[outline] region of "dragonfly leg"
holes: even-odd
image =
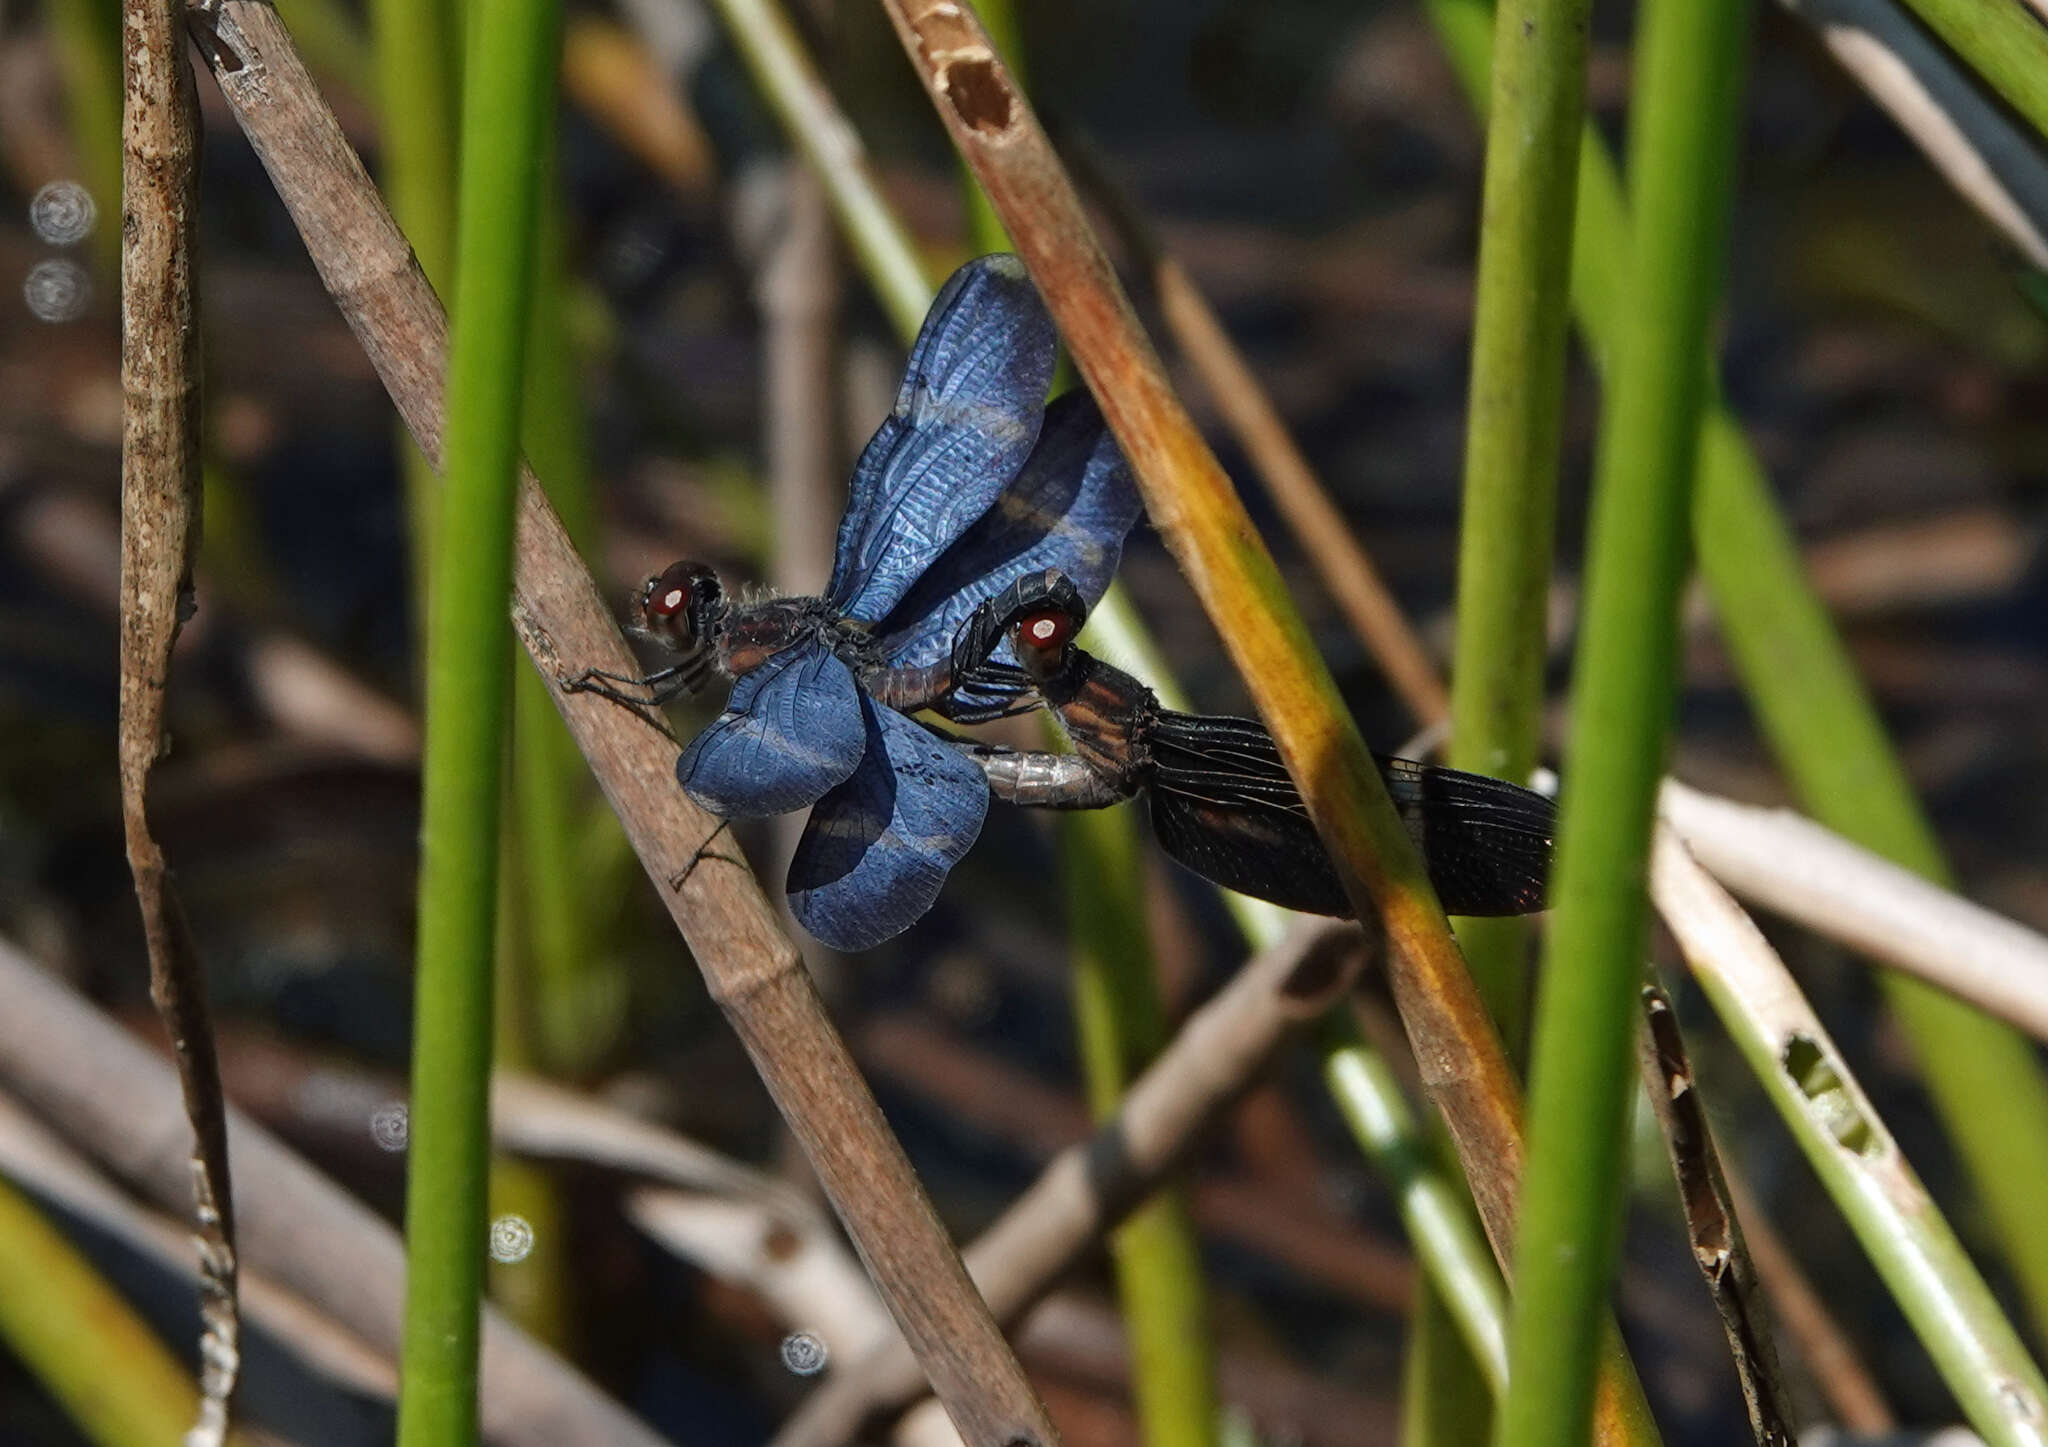
[[[625,675],[590,668],[579,675],[558,677],[558,684],[566,692],[589,692],[621,704],[636,707],[652,704],[659,705],[695,691],[697,665],[694,659],[642,676]],[[647,690],[644,697],[627,694],[615,685]]]
[[[1136,791],[1093,767],[1078,755],[1010,750],[999,746],[971,745],[963,749],[982,769],[995,796],[1018,805],[1062,809],[1091,809],[1107,807],[1132,797]]]

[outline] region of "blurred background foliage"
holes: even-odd
[[[201,79],[209,488],[200,614],[184,635],[156,819],[211,969],[231,1094],[388,1215],[402,1197],[402,1159],[307,1105],[311,1071],[337,1069],[399,1091],[408,1042],[417,805],[416,632],[407,471],[388,404],[210,82]],[[2024,269],[1787,12],[1764,7],[1753,40],[1721,342],[1724,393],[1761,456],[1967,894],[2048,928],[2048,568],[2047,287]],[[1450,641],[1481,136],[1425,17],[1409,4],[1028,2],[1017,13],[1034,96],[1098,147],[1214,302],[1408,612],[1442,657]],[[551,165],[527,446],[550,480],[589,486],[560,500],[597,575],[618,598],[683,551],[748,581],[772,575],[759,275],[789,190],[779,136],[712,15],[688,0],[569,10],[558,153]],[[119,435],[114,12],[103,0],[45,0],[0,11],[0,931],[147,1031],[146,970],[122,852],[113,760]],[[1044,821],[999,808],[929,918],[881,951],[825,967],[844,1027],[956,1236],[971,1236],[1089,1119],[1070,1018],[1061,871]],[[1261,1440],[1343,1444],[1394,1440],[1410,1269],[1389,1200],[1356,1157],[1306,1055],[1288,1056],[1201,1153],[1189,1177],[1227,1413]],[[516,771],[523,849],[508,865],[513,977],[500,1054],[570,1079],[746,1160],[787,1163],[773,1112],[571,755]],[[804,1390],[777,1350],[785,1329],[757,1299],[663,1253],[622,1213],[617,1179],[570,1167],[494,1183],[539,1230],[539,1250],[493,1277],[500,1296],[653,1425],[694,1443],[761,1441]],[[1694,1042],[1731,1150],[1907,1422],[1954,1420],[1941,1384],[1754,1087],[1711,1029]],[[935,275],[972,252],[952,156],[878,8],[835,0],[798,16]],[[1724,1352],[1651,1155],[1631,1217],[1619,1312],[1669,1442],[1725,1443],[1744,1430]],[[1779,941],[1921,1173],[1974,1246],[1981,1223],[1866,969],[1836,948],[1787,930]],[[279,0],[329,97],[379,176],[433,163],[424,120],[392,120],[389,22],[340,0]],[[1062,1331],[1024,1336],[1024,1351],[1071,1443],[1135,1440],[1110,1272],[1102,1262],[1063,1292]],[[1675,773],[1760,803],[1787,800],[1703,607],[1689,610]],[[1396,747],[1410,726],[1193,388],[1187,392],[1273,544],[1369,739]],[[1152,857],[1145,906],[1171,1015],[1206,993],[1243,953],[1215,898]],[[1123,574],[1187,690],[1208,711],[1247,707],[1213,634],[1154,538],[1135,539]],[[891,398],[901,350],[885,312],[849,270],[838,324],[839,452],[848,463]],[[1547,736],[1556,746],[1597,395],[1578,353],[1568,383]],[[385,1441],[389,1408],[251,1384],[257,1424],[305,1444]],[[82,1441],[34,1372],[0,1354],[0,1444]],[[1601,131],[1618,138],[1628,76],[1626,7],[1597,9],[1589,98]],[[183,1293],[89,1236],[81,1243],[174,1344],[194,1339]],[[546,708],[522,701],[520,748],[559,749]],[[715,698],[680,711],[685,731],[709,718]]]

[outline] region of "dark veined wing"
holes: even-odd
[[[1257,720],[1162,713],[1153,733],[1152,815],[1162,846],[1172,856],[1219,884],[1296,909],[1348,917],[1352,910],[1269,734]],[[1554,824],[1554,806],[1548,798],[1502,780],[1376,755],[1384,780],[1447,914],[1511,916],[1543,909]]]
[[[950,871],[978,837],[988,807],[989,791],[982,771],[961,752],[898,712],[861,697],[866,733],[865,758],[853,774],[816,804],[801,838],[788,873],[787,895],[792,914],[808,932],[835,950],[867,950],[907,928],[930,908]]]
[[[983,603],[1020,576],[1056,569],[1071,579],[1089,609],[1099,600],[1117,570],[1125,537],[1143,510],[1127,464],[1092,395],[1079,386],[1051,402],[1036,445],[1017,476],[987,511],[936,560],[876,629],[891,667],[923,667],[945,658],[959,626]],[[970,710],[992,701],[972,685],[955,689],[959,703]],[[997,669],[1017,666],[1006,641],[990,657]]]
[[[1556,806],[1549,797],[1496,778],[1379,755],[1375,758],[1409,833],[1425,859],[1432,882],[1447,913],[1466,915],[1509,915],[1543,910],[1555,831]]]
[[[1148,803],[1156,837],[1167,855],[1215,884],[1298,911],[1349,918],[1354,913],[1311,821],[1266,729],[1254,720],[1161,711],[1150,735],[1154,771],[1149,781]]]
[[[826,597],[849,617],[872,622],[884,618],[931,564],[984,514],[1025,462],[1039,434],[1057,350],[1057,331],[1018,258],[1000,254],[971,261],[957,271],[941,291],[918,335],[894,409],[869,442],[854,471],[848,504],[838,532],[833,573]]]
[[[775,654],[736,681],[725,711],[687,746],[677,763],[678,778],[693,801],[721,817],[760,817],[788,812],[812,803],[853,774],[867,746],[860,691],[848,666],[820,642],[810,641]]]

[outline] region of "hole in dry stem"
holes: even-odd
[[[999,132],[1009,127],[1013,112],[1013,102],[1006,79],[990,58],[955,61],[944,71],[944,91],[964,125],[979,131]]]

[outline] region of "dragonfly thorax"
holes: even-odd
[[[728,609],[721,617],[712,635],[720,670],[735,678],[750,672],[776,654],[815,640],[840,657],[858,675],[880,665],[879,648],[868,629],[845,617],[825,599],[813,596],[767,598]]]

